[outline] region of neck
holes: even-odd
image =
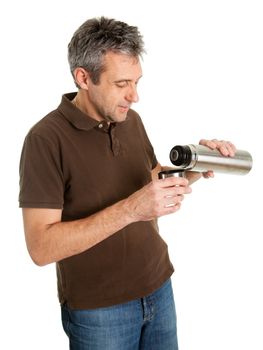
[[[80,89],[75,97],[72,101],[73,104],[80,110],[85,114],[94,119],[98,121],[101,121],[102,119],[96,116],[96,113],[93,109],[89,102],[89,98],[88,93],[86,90]]]

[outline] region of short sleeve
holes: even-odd
[[[41,136],[34,133],[29,133],[24,142],[24,143],[21,155],[19,171],[20,175],[19,207],[35,208],[39,208],[62,209],[64,200],[64,183],[59,148]]]

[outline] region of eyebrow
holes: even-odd
[[[123,79],[115,80],[114,83],[126,82],[130,82],[134,80],[130,79],[124,79],[126,78]],[[136,81],[137,82],[142,78],[142,74]]]

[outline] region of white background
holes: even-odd
[[[173,281],[178,317],[178,331],[180,350],[263,350],[263,300],[262,270],[263,266],[262,241],[262,129],[261,122],[263,111],[262,97],[263,89],[263,14],[261,1],[226,0],[152,1],[135,0],[131,1],[77,1],[15,1],[9,0],[0,8],[1,44],[1,174],[1,213],[0,258],[1,344],[7,341],[3,349],[67,349],[67,339],[60,324],[60,311],[56,294],[55,266],[37,267],[31,261],[25,248],[21,216],[18,206],[18,164],[23,140],[29,128],[47,113],[58,106],[62,94],[75,90],[67,64],[67,45],[73,33],[87,18],[103,15],[116,18],[137,26],[144,36],[147,52],[143,62],[144,76],[139,86],[140,102],[134,107],[141,114],[159,160],[163,164],[169,164],[169,150],[176,144],[196,143],[202,138],[231,139],[237,147],[251,152],[254,159],[253,170],[246,176],[217,175],[215,179],[201,180],[193,186],[193,192],[185,199],[180,213],[160,219],[161,234],[169,245],[171,259],[176,269]]]

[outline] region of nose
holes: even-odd
[[[138,102],[139,100],[139,96],[137,90],[137,86],[135,85],[136,86],[131,86],[127,92],[126,97],[127,101],[134,103]]]

